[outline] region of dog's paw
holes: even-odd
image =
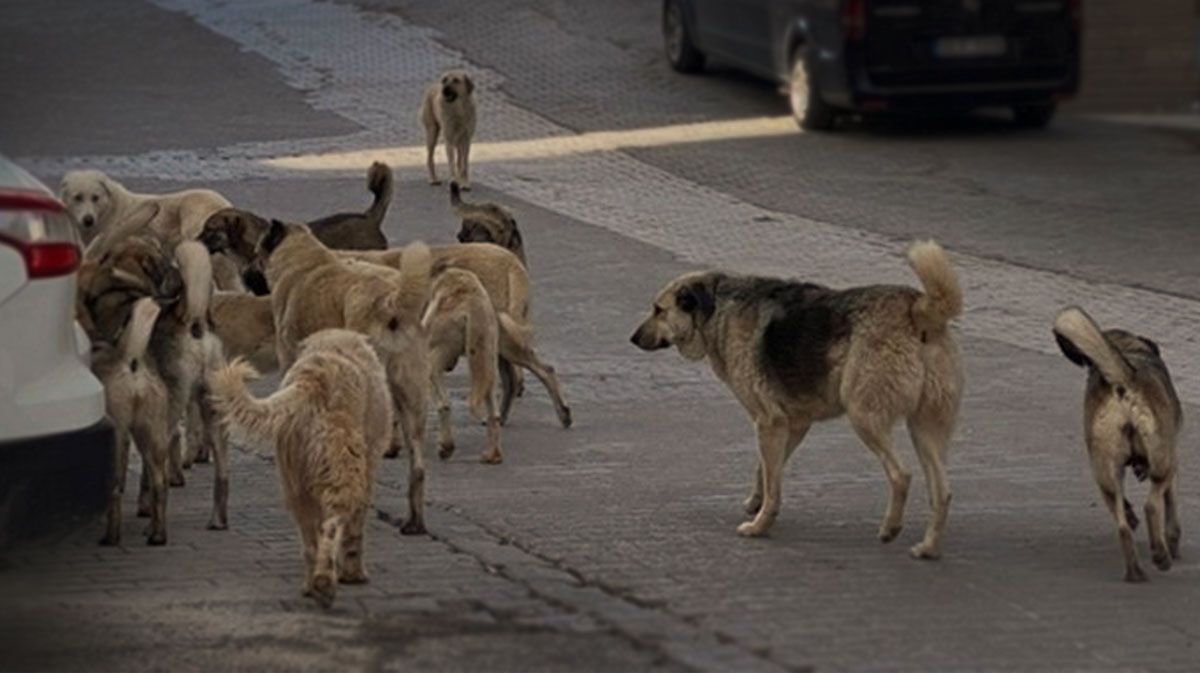
[[[427,531],[423,521],[421,520],[410,519],[400,527],[400,533],[407,536],[418,535],[422,535],[427,533]]]
[[[764,537],[767,533],[767,527],[756,524],[757,523],[752,521],[740,524],[737,529],[737,533],[741,536],[746,537]]]
[[[151,507],[148,505],[139,505],[136,514],[136,518],[149,518],[151,514]]]
[[[912,558],[922,560],[938,560],[941,556],[941,552],[937,545],[931,544],[924,542],[915,545],[910,548],[910,554]]]
[[[564,429],[569,429],[573,423],[572,413],[570,408],[564,406],[559,413],[559,419],[561,424]]]
[[[384,454],[385,459],[394,459],[398,457],[401,451],[402,447],[399,445],[392,445]]]
[[[1162,550],[1153,554],[1152,560],[1156,567],[1161,571],[1167,571],[1171,569],[1172,565],[1171,555],[1165,550]]]
[[[228,524],[225,519],[214,517],[208,523],[206,527],[207,530],[215,531],[228,530]]]
[[[180,472],[170,477],[169,484],[170,487],[182,487],[186,485],[185,476]]]
[[[1147,582],[1148,578],[1140,566],[1140,565],[1135,564],[1131,566],[1127,566],[1124,578],[1124,581],[1131,583],[1138,583]]]
[[[444,183],[440,178],[430,178],[428,182],[430,186],[438,186]]]
[[[347,570],[340,573],[339,578],[339,582],[343,584],[368,584],[369,578],[363,569],[358,569],[353,571]]]
[[[896,539],[902,530],[902,525],[896,525],[890,526],[886,524],[880,527],[878,535],[879,540],[883,543],[889,543]]]
[[[167,538],[165,531],[151,532],[147,537],[147,546],[162,546],[166,544]]]
[[[207,453],[199,453],[194,459],[194,464],[206,464],[210,463],[210,455]]]
[[[1177,560],[1181,558],[1180,551],[1180,536],[1176,535],[1176,536],[1168,538],[1168,547],[1171,557]]]
[[[310,597],[314,599],[322,608],[331,608],[336,594],[336,583],[331,575],[320,575],[313,578],[310,588]]]
[[[503,461],[503,457],[500,451],[496,450],[491,450],[482,454],[480,458],[481,462],[485,464],[499,464]]]
[[[745,513],[750,516],[756,516],[762,505],[762,494],[755,493],[745,499],[743,503],[743,508]]]
[[[115,534],[107,533],[99,540],[99,545],[104,546],[116,546],[120,544],[120,540],[121,538],[119,533]]]
[[[440,460],[447,460],[452,456],[456,449],[456,447],[453,441],[440,443],[438,454]]]

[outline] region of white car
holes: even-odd
[[[62,205],[42,183],[0,155],[0,549],[18,541],[46,535],[95,516],[105,509],[112,475],[113,430],[106,418],[103,387],[89,369],[90,343],[75,319],[76,272],[82,257],[78,236]]]

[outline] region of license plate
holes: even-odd
[[[978,36],[974,37],[947,37],[934,40],[934,54],[940,58],[969,58],[992,57],[1004,55],[1007,49],[1007,40],[1002,36]]]

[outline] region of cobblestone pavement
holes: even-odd
[[[345,589],[332,612],[321,613],[299,597],[299,549],[267,460],[242,450],[235,461],[230,532],[204,532],[209,467],[194,468],[188,487],[172,491],[170,546],[153,550],[136,544],[139,521],[127,520],[124,548],[96,548],[97,529],[0,559],[0,669],[20,669],[723,670],[1196,670],[1199,548],[1186,533],[1200,508],[1184,436],[1184,560],[1143,587],[1122,585],[1115,537],[1085,468],[1078,417],[1083,375],[1054,353],[1047,326],[1056,308],[1069,300],[1155,336],[1164,346],[1191,416],[1200,391],[1194,268],[1179,261],[1196,249],[1184,182],[1195,175],[1182,139],[1072,118],[1044,138],[1010,135],[987,121],[959,122],[956,130],[851,128],[845,136],[810,138],[792,133],[768,87],[724,72],[703,80],[671,77],[657,60],[652,3],[489,2],[471,12],[460,2],[357,5],[284,0],[256,3],[121,0],[114,27],[132,35],[170,35],[177,59],[146,62],[157,41],[112,48],[115,67],[97,77],[126,97],[115,103],[100,83],[79,94],[82,110],[102,110],[103,132],[80,126],[81,110],[64,110],[53,129],[27,122],[17,143],[24,162],[52,181],[65,166],[103,166],[138,188],[158,190],[202,180],[248,208],[295,219],[351,208],[366,199],[361,174],[371,156],[392,160],[402,178],[387,225],[391,240],[449,241],[455,228],[442,192],[422,184],[415,111],[421,86],[442,68],[467,63],[480,80],[481,128],[472,198],[501,200],[516,207],[529,251],[541,351],[559,370],[578,424],[560,431],[545,394],[533,382],[504,434],[506,463],[481,466],[482,430],[468,424],[458,395],[459,455],[432,466],[430,538],[401,538],[389,524],[402,514],[403,465],[383,463],[367,548],[372,584]],[[787,471],[787,502],[770,540],[742,540],[734,534],[754,460],[753,435],[737,405],[705,369],[668,354],[641,355],[625,341],[656,288],[673,275],[702,265],[803,276],[831,283],[911,282],[900,253],[911,235],[935,235],[949,243],[967,289],[969,311],[960,322],[970,383],[949,469],[955,496],[945,560],[929,565],[906,558],[928,512],[916,483],[903,539],[884,547],[873,537],[886,490],[882,471],[842,421],[816,428]],[[120,83],[132,71],[149,91],[183,78],[204,84],[158,101]],[[982,172],[988,188],[971,200],[943,185]],[[1139,215],[1154,221],[1140,249],[1123,238]],[[6,6],[0,23],[33,32],[39,21]],[[45,68],[78,58],[47,46]],[[1000,207],[1000,189],[1027,195]],[[158,117],[134,122],[147,105]],[[1095,260],[1065,255],[1085,248]],[[1047,228],[1027,224],[1040,212]]]

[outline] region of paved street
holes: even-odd
[[[360,1],[57,0],[0,5],[0,77],[29,94],[0,110],[0,149],[53,185],[68,167],[102,167],[138,190],[157,191],[204,183],[253,211],[297,220],[366,206],[365,167],[376,157],[392,163],[399,183],[386,226],[391,241],[451,242],[457,229],[443,191],[424,184],[422,133],[415,119],[421,91],[442,69],[466,66],[477,79],[480,115],[470,199],[503,201],[517,212],[529,255],[539,349],[558,370],[577,424],[559,429],[547,396],[532,378],[503,435],[505,463],[482,466],[483,431],[466,419],[463,372],[452,375],[459,451],[448,463],[431,456],[429,537],[401,538],[392,524],[404,515],[405,461],[382,462],[366,550],[371,584],[344,588],[328,613],[300,597],[300,546],[269,459],[241,446],[234,454],[230,531],[205,531],[211,466],[196,466],[170,498],[168,547],[146,548],[129,506],[123,548],[100,548],[98,524],[63,539],[0,556],[0,666],[2,670],[265,670],[1060,671],[1197,670],[1200,666],[1197,431],[1187,427],[1181,443],[1183,559],[1144,585],[1124,585],[1116,535],[1085,464],[1080,413],[1084,375],[1059,355],[1048,330],[1057,308],[1080,302],[1102,321],[1138,329],[1160,342],[1192,423],[1200,414],[1200,227],[1200,133],[1111,123],[1068,112],[1044,133],[1018,133],[998,119],[855,121],[833,135],[798,134],[774,88],[718,67],[703,77],[676,76],[661,61],[655,2],[531,0]],[[904,438],[898,450],[915,476],[904,533],[886,547],[874,537],[887,492],[883,471],[843,420],[816,427],[787,468],[783,511],[769,539],[749,540],[735,535],[756,457],[753,432],[739,406],[707,368],[668,352],[644,354],[627,343],[656,289],[679,272],[708,267],[793,276],[836,285],[913,281],[902,254],[913,237],[935,237],[950,249],[967,293],[967,312],[958,322],[969,382],[948,468],[954,495],[944,560],[928,564],[908,559],[928,513],[917,462]]]

